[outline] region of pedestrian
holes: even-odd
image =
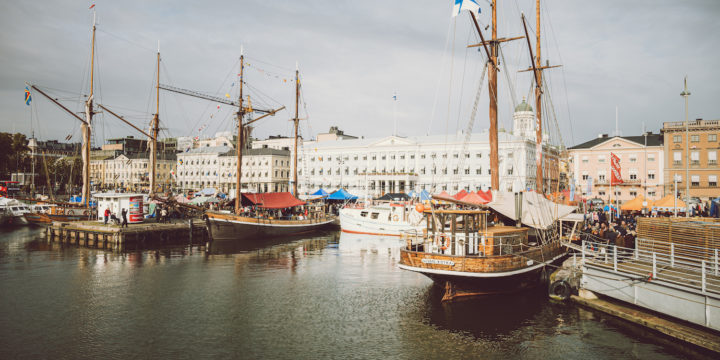
[[[121,216],[122,220],[121,227],[128,227],[127,216],[127,210],[123,208],[121,212]]]
[[[160,222],[160,208],[159,204],[155,206],[154,213],[154,217],[156,221],[156,222]]]
[[[109,219],[110,213],[110,209],[108,208],[106,208],[104,212],[104,225],[107,225],[107,223]]]
[[[167,216],[168,214],[166,208],[162,208],[161,213],[161,218],[163,223],[169,222],[168,221]]]

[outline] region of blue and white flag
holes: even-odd
[[[455,17],[460,14],[464,9],[477,14],[480,14],[481,10],[479,5],[476,0],[454,0],[455,2],[453,9],[452,17]]]
[[[575,183],[574,178],[571,178],[569,200],[572,201],[574,201],[575,197]]]

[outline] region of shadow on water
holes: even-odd
[[[271,250],[275,252],[284,252],[291,251],[299,246],[303,247],[305,251],[312,251],[321,250],[329,246],[336,247],[339,240],[339,236],[337,231],[327,230],[314,232],[310,234],[302,234],[280,237],[258,238],[251,241],[245,240],[240,241],[230,240],[217,240],[209,243],[207,249],[207,253],[212,255],[231,254],[250,252],[261,250]]]
[[[547,293],[542,287],[511,294],[477,296],[456,301],[446,302],[441,301],[444,290],[443,286],[435,284],[428,288],[425,299],[426,311],[425,318],[429,323],[437,328],[470,335],[478,339],[489,340],[498,340],[506,338],[518,329],[528,325],[531,319],[540,314],[547,301]]]

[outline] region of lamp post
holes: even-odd
[[[689,132],[688,109],[688,98],[691,94],[687,88],[687,75],[684,80],[684,89],[680,94],[685,100],[685,119],[686,141],[686,150],[685,148],[686,156],[686,180],[685,178],[686,186],[686,217],[689,217],[689,206],[690,208],[689,199],[690,201],[689,186],[690,181],[689,174]]]

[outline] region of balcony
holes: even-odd
[[[705,120],[699,119],[697,120],[692,120],[688,122],[688,129],[694,131],[703,130],[720,129],[720,120]],[[665,122],[662,131],[685,131],[685,121],[679,122]]]

